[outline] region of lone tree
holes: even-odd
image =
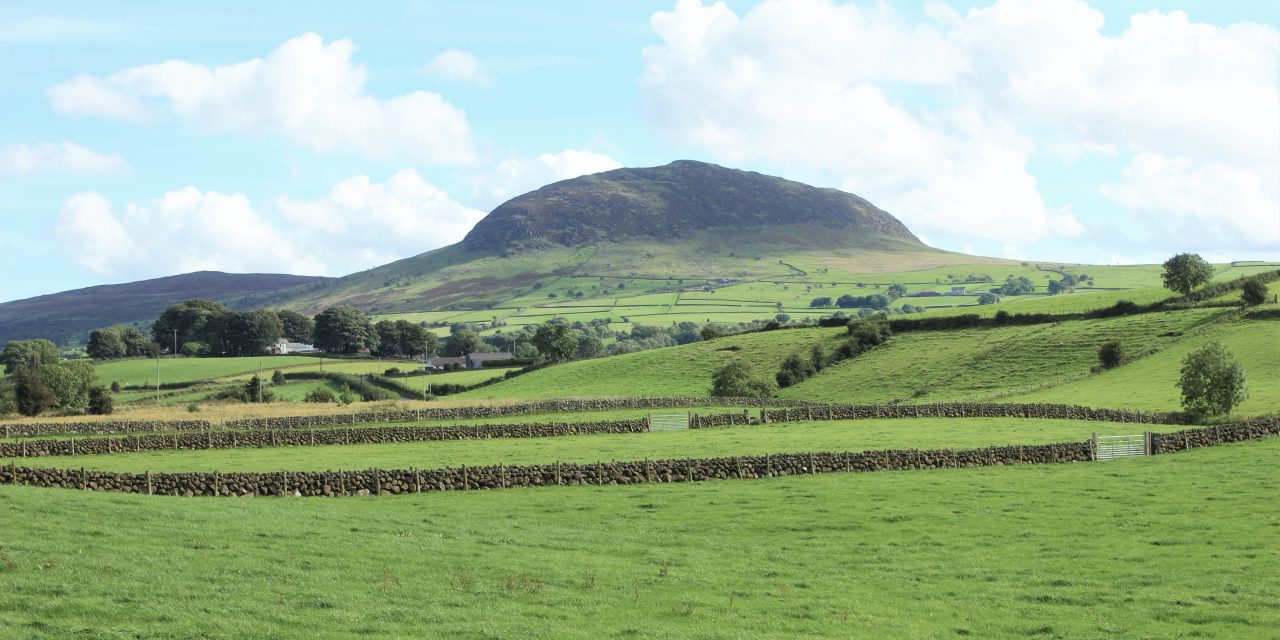
[[[1244,303],[1251,306],[1262,304],[1266,301],[1267,293],[1267,285],[1256,279],[1251,279],[1244,282],[1242,288],[1242,299]]]
[[[740,397],[763,398],[772,396],[776,389],[772,381],[753,375],[748,365],[740,360],[733,360],[715,371],[713,375],[711,395],[722,397]]]
[[[1182,393],[1182,405],[1187,412],[1198,417],[1229,414],[1232,409],[1247,399],[1245,371],[1232,354],[1221,343],[1213,343],[1189,354],[1184,360],[1180,379],[1177,384]]]
[[[1124,357],[1123,345],[1118,341],[1112,341],[1104,342],[1099,348],[1098,355],[1102,369],[1111,369],[1120,365],[1123,361]]]
[[[539,326],[532,340],[540,355],[546,360],[552,362],[564,362],[572,359],[578,349],[578,338],[570,326],[558,323],[548,323]]]
[[[1186,296],[1190,294],[1195,288],[1207,283],[1212,279],[1214,272],[1213,266],[1197,254],[1183,253],[1174,256],[1164,263],[1162,276],[1165,287]]]

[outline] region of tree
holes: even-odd
[[[981,305],[995,304],[999,302],[999,298],[995,293],[985,292],[979,296],[978,303]]]
[[[229,336],[230,340],[229,350],[237,355],[259,355],[265,353],[283,337],[283,324],[275,312],[263,308],[253,311],[232,314],[230,318]]]
[[[218,303],[201,299],[192,299],[166,308],[152,325],[152,338],[157,344],[164,345],[171,349],[176,335],[179,349],[187,342],[201,342],[208,345],[210,355],[221,355],[230,351],[230,335],[236,314],[226,307]]]
[[[365,315],[357,309],[347,304],[326,309],[315,317],[315,347],[331,353],[356,353],[362,349],[376,347],[378,338],[373,326]]]
[[[1221,343],[1213,343],[1189,354],[1184,360],[1180,378],[1177,384],[1182,394],[1182,405],[1187,412],[1198,417],[1229,414],[1232,409],[1247,399],[1246,378],[1245,371],[1232,354]]]
[[[378,336],[378,341],[379,345],[376,353],[380,356],[394,356],[400,354],[401,338],[401,334],[400,329],[396,322],[388,320],[382,320],[375,324],[374,328]]]
[[[743,360],[733,360],[718,369],[713,373],[711,395],[722,397],[740,397],[763,398],[772,396],[776,389],[772,381],[753,375],[748,365]]]
[[[906,296],[909,291],[905,285],[898,283],[893,283],[888,289],[887,293],[891,299],[895,299]]]
[[[282,324],[283,334],[289,341],[307,344],[312,344],[315,338],[315,322],[312,318],[293,310],[279,310],[277,315]]]
[[[125,357],[127,352],[127,348],[118,328],[111,328],[94,330],[90,332],[87,344],[86,351],[90,358],[101,361],[117,359]]]
[[[57,399],[53,392],[44,382],[39,372],[29,367],[17,369],[14,374],[14,394],[15,402],[18,412],[26,416],[36,416],[45,411],[57,407]]]
[[[400,340],[399,352],[411,357],[434,355],[437,343],[437,338],[435,334],[428,331],[422,327],[406,320],[397,320],[396,325]]]
[[[1182,253],[1172,257],[1163,264],[1163,272],[1162,276],[1165,287],[1184,296],[1188,295],[1196,288],[1209,282],[1215,274],[1214,267],[1197,254],[1189,253]]]
[[[248,402],[255,403],[265,402],[268,396],[264,392],[264,385],[261,377],[256,374],[245,384],[244,392]]]
[[[1124,357],[1123,345],[1118,341],[1113,341],[1104,342],[1099,348],[1098,355],[1101,367],[1105,369],[1112,369],[1122,364]]]
[[[37,339],[28,341],[9,341],[0,355],[0,363],[5,364],[5,373],[10,375],[15,374],[18,370],[30,368],[33,364],[38,367],[44,365],[56,364],[60,359],[60,351],[54,343],[46,339]]]
[[[271,381],[273,386],[284,386],[287,382],[286,378],[282,371],[277,369],[273,372]]]
[[[780,313],[775,315],[775,320],[780,323],[785,324],[791,321],[791,315],[784,313]]]
[[[1251,279],[1244,282],[1242,289],[1242,299],[1245,304],[1253,306],[1265,303],[1268,291],[1266,284],[1256,279]]]
[[[1026,295],[1034,292],[1034,283],[1026,276],[1017,277],[1010,275],[999,289],[999,293],[1006,296],[1019,295]]]
[[[1072,291],[1072,287],[1066,283],[1065,279],[1063,280],[1050,280],[1047,289],[1049,294],[1054,295],[1061,293],[1064,293]]]
[[[112,397],[106,388],[100,385],[96,385],[90,389],[87,409],[88,413],[96,415],[111,415],[114,411],[114,403]]]
[[[586,359],[599,357],[605,354],[605,347],[599,337],[591,334],[584,334],[577,337],[577,345],[574,356],[578,359]]]
[[[825,297],[819,297],[812,299],[809,305],[812,308],[829,308],[833,306],[833,301],[831,297],[823,296]]]
[[[42,382],[53,394],[59,408],[71,410],[81,410],[89,403],[89,391],[98,383],[96,371],[93,365],[86,361],[70,361],[39,367],[38,374]]]
[[[444,355],[454,357],[463,355],[465,353],[475,353],[480,349],[482,342],[477,333],[468,329],[454,331],[446,340],[444,348]]]
[[[136,328],[132,327],[124,327],[120,329],[121,339],[125,346],[125,357],[155,357],[159,352],[158,345],[150,340],[143,332]]]
[[[565,324],[553,323],[547,323],[538,327],[532,341],[542,357],[550,362],[563,362],[572,358],[578,348],[578,341],[572,329]]]

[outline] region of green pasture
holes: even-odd
[[[894,401],[923,402],[971,401],[994,398],[1087,377],[1098,363],[1097,350],[1104,341],[1119,340],[1130,355],[1172,346],[1199,326],[1229,311],[1205,308],[1116,318],[1015,327],[898,333],[888,343],[860,356],[834,365],[816,377],[781,391],[780,397],[838,402],[881,403]],[[1063,394],[1056,402],[1094,406],[1130,407],[1126,402],[1108,403],[1086,394]],[[1177,403],[1153,408],[1177,410]]]
[[[183,383],[247,373],[260,369],[270,369],[315,363],[317,359],[307,356],[263,356],[240,358],[175,358],[119,360],[96,363],[96,369],[100,380],[107,384],[118,382],[125,386],[135,385],[146,386],[155,384],[158,364],[161,383]]]
[[[1249,399],[1238,408],[1237,415],[1260,415],[1280,412],[1280,320],[1236,320],[1219,325],[1181,341],[1154,355],[1103,373],[1059,386],[1004,398],[1010,402],[1061,402],[1072,397],[1088,405],[1149,409],[1176,409],[1180,404],[1180,392],[1174,385],[1178,379],[1183,358],[1193,350],[1214,341],[1221,342],[1236,356],[1246,371]]]
[[[594,639],[622,637],[741,638],[1265,638],[1280,626],[1280,547],[1275,540],[1280,520],[1280,439],[1105,463],[826,475],[666,485],[549,488],[358,498],[185,499],[0,486],[0,635],[18,638],[333,638],[438,637]]]

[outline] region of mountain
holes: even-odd
[[[751,229],[795,225],[810,225],[834,231],[919,243],[918,239],[897,219],[856,195],[832,189],[817,188],[794,181],[695,161],[679,161],[655,168],[623,168],[555,183],[506,201],[481,220],[463,240],[465,247],[480,250],[506,250],[525,241],[544,241],[565,246],[580,246],[606,241],[642,238],[665,240],[684,240],[699,232],[716,229]]]
[[[256,306],[260,303],[269,303],[274,293],[322,283],[331,278],[274,274],[233,274],[209,271],[203,271],[124,284],[96,286],[0,304],[0,346],[11,340],[48,338],[62,345],[81,340],[93,329],[120,324],[126,325],[151,321],[167,306],[187,299],[202,298],[227,303],[234,307]],[[246,304],[237,303],[247,296],[254,296]]]
[[[974,258],[928,248],[897,219],[854,194],[701,162],[682,160],[661,167],[619,169],[558,182],[511,199],[497,207],[457,244],[338,279],[308,290],[289,302],[291,307],[313,312],[338,303],[352,304],[373,313],[461,309],[519,308],[546,301],[548,286],[610,276],[638,281],[638,286],[665,290],[681,280],[736,280],[797,274],[796,260],[810,265],[857,255],[893,267],[965,263]]]

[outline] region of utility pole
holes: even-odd
[[[173,331],[173,349],[172,356],[176,358],[178,354],[177,339],[177,331],[176,327]]]
[[[157,349],[156,381],[156,401],[158,407],[160,403],[160,363],[161,357]]]

